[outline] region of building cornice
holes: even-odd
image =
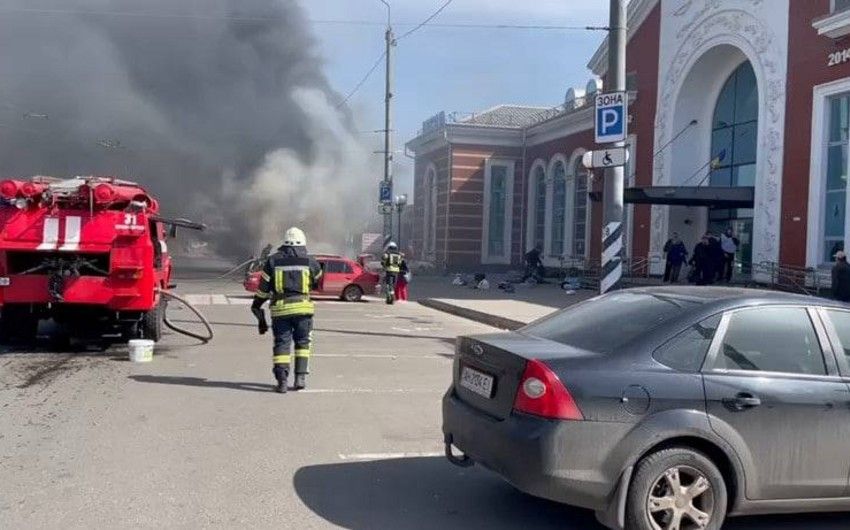
[[[594,124],[594,116],[593,107],[589,105],[580,110],[559,116],[542,123],[529,128],[527,134],[527,145],[534,146],[569,136],[593,128]]]
[[[813,28],[817,30],[819,35],[829,37],[835,39],[843,37],[850,34],[850,10],[843,10],[827,16],[814,20],[812,24]]]
[[[660,0],[633,0],[629,3],[628,10],[628,41],[634,35]],[[595,52],[587,66],[595,74],[601,77],[607,72],[608,39],[606,38]]]

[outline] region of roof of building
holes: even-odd
[[[458,123],[470,125],[510,128],[523,128],[533,124],[541,120],[541,115],[550,109],[547,107],[539,107],[511,105],[502,104],[491,108],[484,111],[459,120]]]

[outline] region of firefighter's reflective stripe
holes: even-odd
[[[402,260],[401,254],[395,253],[388,253],[384,255],[383,264],[386,272],[393,273],[399,273]]]
[[[300,272],[302,272],[302,292],[306,294],[310,292],[311,283],[310,278],[311,274],[308,266]]]
[[[283,293],[285,284],[284,271],[284,267],[276,267],[274,271],[275,275],[275,293]]]
[[[306,359],[310,357],[311,350],[308,348],[304,349],[300,349],[296,348],[295,351],[295,357],[298,358],[304,358]]]
[[[273,363],[276,364],[289,364],[291,361],[291,355],[287,354],[283,355],[275,355],[273,358]]]
[[[294,300],[289,301],[285,300],[279,300],[271,306],[271,311],[272,317],[282,317],[308,315],[314,315],[314,304],[310,299]]]
[[[271,280],[270,276],[264,271],[261,274],[261,279],[267,282],[270,282]]]
[[[258,290],[255,294],[256,299],[257,298],[264,299],[269,299],[270,297],[270,293],[264,291]]]

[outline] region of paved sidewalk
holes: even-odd
[[[555,284],[538,285],[533,287],[517,284],[515,292],[510,293],[494,288],[484,291],[451,285],[451,277],[418,277],[411,285],[411,299],[425,306],[502,329],[514,330],[555,311],[595,296],[595,292],[582,290],[570,295]]]

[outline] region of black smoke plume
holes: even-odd
[[[211,243],[219,253],[230,256],[247,256],[265,242],[277,242],[288,225],[302,225],[317,250],[338,250],[349,231],[356,231],[369,218],[375,173],[369,152],[352,132],[350,116],[336,108],[339,98],[329,86],[303,11],[294,0],[15,0],[0,3],[0,173],[5,176],[109,174],[137,180],[159,197],[166,214],[192,217],[210,224]]]

